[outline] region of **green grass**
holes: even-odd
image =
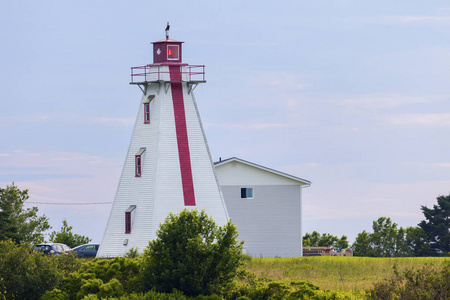
[[[388,277],[393,274],[393,266],[396,265],[400,271],[409,268],[417,268],[426,264],[433,265],[440,265],[449,258],[436,258],[432,257],[420,258],[379,258],[357,257],[300,257],[298,258],[274,258],[250,259],[245,262],[244,269],[255,274],[258,277],[288,283],[294,280],[306,280],[320,287],[320,289],[329,289],[337,291],[359,292],[372,288],[373,283]]]

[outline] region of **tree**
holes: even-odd
[[[352,247],[353,247],[355,256],[384,257],[398,257],[421,256],[426,255],[427,250],[427,246],[424,233],[422,229],[417,227],[409,227],[405,229],[400,227],[389,218],[385,217],[381,217],[372,223],[373,233],[369,233],[365,231],[358,234]]]
[[[157,232],[157,238],[149,242],[149,246],[145,250],[142,258],[141,271],[144,290],[154,289],[159,292],[170,292],[174,289],[181,291],[187,295],[194,296],[202,294],[207,295],[214,293],[220,293],[222,288],[231,282],[237,273],[237,269],[241,263],[243,242],[237,240],[238,233],[235,226],[229,221],[225,226],[217,226],[214,221],[203,211],[185,209],[177,215],[170,213]]]
[[[446,196],[441,196],[437,197],[437,205],[434,205],[432,209],[425,206],[421,206],[421,209],[426,219],[422,221],[417,225],[422,228],[427,235],[430,246],[430,250],[434,255],[438,255],[443,253],[446,254],[450,253],[450,195]]]
[[[353,245],[352,246],[354,251],[354,255],[357,256],[371,257],[374,256],[371,246],[370,236],[371,234],[367,232],[364,229],[364,231],[358,234]]]
[[[62,220],[63,225],[59,231],[60,232],[54,231],[50,234],[50,241],[56,243],[61,243],[65,244],[71,248],[73,248],[79,245],[85,244],[90,242],[91,240],[89,237],[76,234],[75,235],[72,231],[73,227],[68,225],[68,223],[66,219]]]
[[[419,257],[422,256],[430,256],[430,245],[428,241],[428,238],[424,230],[420,227],[406,227],[405,242],[407,249],[411,256]]]
[[[306,247],[317,247],[318,244],[320,239],[320,233],[316,231],[314,231],[310,234],[311,233],[306,233],[303,237],[303,246]]]
[[[30,252],[30,247],[26,244],[17,244],[10,240],[0,242],[0,299],[3,299],[2,294],[8,299],[39,299],[46,291],[54,288],[63,281],[64,276],[75,271],[80,267],[79,262],[74,256],[65,256],[53,257],[36,252]]]
[[[372,223],[373,233],[368,233],[364,231],[358,235],[353,245],[355,256],[387,257],[402,256],[399,251],[403,244],[403,239],[404,231],[402,228],[398,229],[396,223],[393,223],[391,219],[386,217],[381,217]]]
[[[372,227],[374,231],[370,238],[371,245],[373,253],[375,257],[389,257],[396,256],[397,248],[398,233],[397,224],[392,222],[390,218],[385,217],[381,217],[374,221]]]
[[[38,208],[34,207],[25,209],[23,207],[26,201],[29,197],[27,189],[21,191],[13,182],[11,185],[7,185],[5,189],[0,188],[0,207],[1,211],[0,218],[0,225],[2,225],[0,232],[0,239],[11,238],[18,243],[29,243],[34,244],[44,242],[44,232],[51,228],[48,218],[44,215],[42,216],[38,216]]]
[[[349,246],[348,237],[346,235],[342,235],[341,238],[339,238],[333,246],[334,247],[336,248],[336,246],[338,250],[342,249],[346,249],[350,247]]]
[[[12,211],[10,207],[4,203],[1,202],[0,205],[0,241],[2,241],[10,239],[17,243],[17,242],[21,241],[18,233],[18,229],[16,225],[13,221],[11,217]]]
[[[336,251],[343,249],[348,248],[349,244],[348,243],[347,236],[344,235],[340,238],[337,237],[328,233],[321,234],[316,231],[311,232],[313,233],[306,233],[303,239],[303,247],[329,247]]]

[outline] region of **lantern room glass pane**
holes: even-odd
[[[168,60],[179,60],[179,46],[177,45],[168,45],[167,50],[167,56]]]

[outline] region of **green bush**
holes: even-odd
[[[121,296],[124,294],[124,290],[122,284],[115,278],[111,280],[108,283],[101,285],[98,294],[99,298],[107,298]]]
[[[172,293],[160,293],[153,290],[152,290],[145,293],[134,293],[117,298],[119,300],[187,300],[191,298],[186,297],[182,292],[174,290]]]
[[[58,289],[53,289],[52,291],[48,291],[42,296],[41,300],[65,300],[70,299],[69,295],[65,292],[62,291]]]
[[[374,284],[374,287],[368,291],[368,299],[419,299],[423,300],[446,299],[450,299],[450,262],[446,262],[440,267],[428,265],[417,269],[411,268],[401,272],[398,271],[396,266],[394,266],[394,275],[390,278]]]
[[[18,245],[10,240],[6,241],[0,241],[0,291],[6,299],[39,299],[47,290],[51,290],[57,286],[62,280],[64,275],[71,271],[74,264],[74,257],[62,257],[44,256],[39,253],[33,253],[29,245]]]
[[[58,290],[49,291],[45,294],[46,299],[52,299],[51,296],[56,295],[62,299],[74,300],[83,298],[92,294],[98,295],[103,298],[118,297],[128,293],[139,292],[141,284],[139,273],[139,259],[117,258],[113,259],[97,259],[85,261],[77,271],[69,274],[63,279],[61,284],[57,288]]]
[[[229,290],[224,299],[237,300],[246,300],[250,299],[267,300],[289,300],[300,299],[323,300],[337,300],[352,299],[354,298],[352,294],[348,292],[340,292],[328,290],[320,290],[318,286],[306,281],[292,281],[290,285],[275,281],[271,281],[265,278],[258,278],[253,274],[246,271],[240,271],[240,279],[235,283],[235,287]]]
[[[237,269],[240,265],[242,253],[242,243],[238,242],[236,227],[230,222],[221,227],[217,226],[213,220],[204,211],[190,210],[185,209],[178,215],[170,214],[157,232],[157,238],[149,242],[149,246],[145,250],[142,258],[141,273],[144,290],[154,289],[159,292],[170,293],[174,288],[189,296],[208,295],[215,293],[221,293],[223,288],[233,280],[237,273]]]
[[[78,291],[76,295],[76,299],[82,299],[90,294],[98,294],[100,290],[100,286],[103,285],[103,281],[100,279],[91,279],[84,281],[84,282],[81,286],[80,290]]]
[[[133,247],[131,248],[125,253],[124,257],[131,258],[136,258],[140,256],[138,250],[138,248],[137,247]]]

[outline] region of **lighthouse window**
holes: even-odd
[[[142,173],[142,165],[143,155],[146,149],[147,148],[143,147],[139,149],[139,150],[135,156],[135,177],[140,177]]]
[[[149,103],[144,103],[144,123],[150,123],[150,110]]]
[[[127,234],[131,233],[132,225],[134,217],[136,205],[131,205],[125,212],[125,233]]]
[[[167,56],[168,60],[179,60],[179,46],[177,45],[168,45],[167,52]]]
[[[154,95],[150,95],[143,101],[144,109],[144,123],[148,124],[149,122],[150,124],[150,104],[151,100],[155,97]]]
[[[135,171],[135,175],[136,177],[140,177],[141,175],[141,156],[136,156],[135,159],[135,164],[136,166]]]
[[[130,212],[126,212],[125,215],[125,233],[131,233],[131,214]]]
[[[253,199],[253,188],[241,188],[241,199]]]

